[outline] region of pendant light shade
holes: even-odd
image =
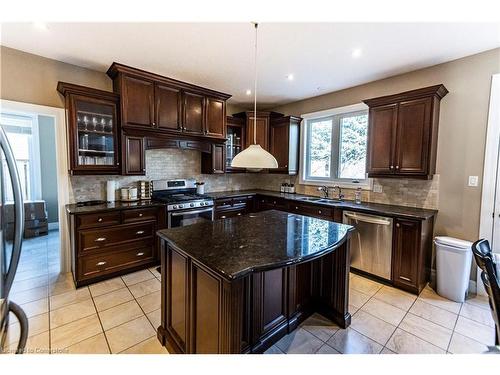
[[[236,155],[233,159],[231,165],[232,167],[245,168],[251,170],[258,170],[270,168],[278,168],[278,164],[274,156],[265,150],[258,144],[253,144],[241,152]]]
[[[255,44],[254,55],[255,59],[254,76],[254,99],[253,144],[248,147],[239,153],[232,159],[231,166],[238,168],[245,168],[251,171],[259,171],[263,169],[278,168],[278,163],[272,154],[262,148],[256,141],[257,102],[257,35],[258,23],[254,23],[255,31]]]

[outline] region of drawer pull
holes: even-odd
[[[322,210],[318,210],[318,213],[321,214],[322,214]]]
[[[106,264],[108,262],[102,261],[98,262],[97,261],[96,266],[102,266]]]
[[[296,205],[295,209],[298,210],[299,209]]]
[[[138,217],[139,215],[139,217],[143,217],[143,213],[139,213]]]
[[[223,219],[226,219],[226,216],[224,215],[220,217]]]
[[[241,216],[242,214],[243,213],[238,213],[237,216]]]
[[[95,238],[95,242],[102,242],[106,240],[106,237],[100,237],[96,239]]]
[[[135,233],[138,235],[144,234],[144,231],[142,230],[140,230]]]
[[[137,256],[143,256],[144,254],[144,252],[140,252],[135,255]]]
[[[104,221],[103,220],[103,218],[99,217],[97,221],[100,222]]]
[[[411,279],[410,278],[402,277],[404,276],[399,276],[399,278],[406,281],[411,282]]]

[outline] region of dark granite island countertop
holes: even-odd
[[[316,218],[272,210],[230,219],[205,222],[188,226],[161,230],[156,233],[168,243],[219,274],[226,279],[230,280],[242,277],[252,272],[267,270],[313,259],[335,249],[345,241],[353,227]]]
[[[349,249],[351,226],[315,218],[271,210],[243,216],[157,231],[162,243],[161,256],[161,324],[158,328],[158,339],[172,353],[261,353],[294,329],[311,314],[317,312],[344,328],[350,325],[351,316],[348,310],[349,302]]]

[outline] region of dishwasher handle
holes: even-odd
[[[363,222],[380,225],[390,225],[392,221],[365,215],[350,213],[344,213],[345,217],[349,218]]]

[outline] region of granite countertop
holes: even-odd
[[[256,271],[276,268],[316,258],[334,250],[344,242],[353,227],[320,219],[273,210],[233,218],[200,223],[188,226],[161,230],[156,233],[173,246],[222,276],[228,280],[236,279]]]
[[[411,207],[376,203],[364,202],[357,204],[353,201],[347,200],[339,201],[331,198],[329,202],[307,201],[300,198],[309,197],[313,197],[308,195],[283,193],[275,191],[255,189],[257,190],[226,191],[206,193],[214,199],[228,198],[233,196],[252,195],[261,195],[287,199],[299,202],[321,206],[334,207],[373,214],[426,220],[436,215],[438,211],[436,210]]]
[[[157,202],[149,200],[140,200],[136,202],[126,202],[118,201],[89,206],[79,206],[75,203],[76,204],[66,204],[66,211],[70,214],[79,214],[100,212],[117,210],[129,208],[145,208],[150,207],[165,206],[165,204],[161,202]]]

